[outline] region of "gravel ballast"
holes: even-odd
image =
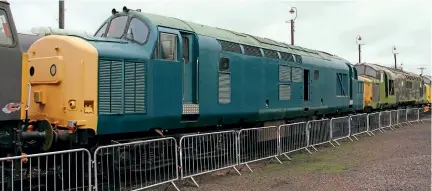
[[[317,147],[319,151],[312,154],[305,152],[291,154],[291,162],[281,155],[282,165],[275,160],[270,162],[266,161],[254,163],[250,165],[254,172],[250,172],[246,167],[241,170],[241,176],[232,171],[229,175],[227,170],[202,175],[195,178],[200,186],[199,188],[190,183],[176,182],[182,191],[208,190],[221,191],[227,191],[278,190],[282,191],[295,190],[329,190],[333,191],[348,190],[431,190],[431,122],[398,128],[393,131],[389,129],[384,133],[377,131],[374,136],[370,137],[366,135],[360,136],[358,141],[342,141],[340,146],[333,147],[329,145],[325,145]],[[174,190],[171,186],[168,190]]]

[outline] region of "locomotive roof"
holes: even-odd
[[[342,58],[322,51],[318,51],[305,48],[299,46],[295,46],[280,42],[270,39],[251,35],[243,33],[233,31],[216,27],[212,27],[183,20],[176,18],[158,15],[147,13],[131,11],[131,12],[146,18],[150,20],[154,25],[169,27],[187,31],[191,31],[196,33],[200,35],[206,36],[213,37],[217,39],[227,41],[258,47],[265,49],[269,49],[278,51],[310,56],[323,59],[333,59],[346,60]]]
[[[390,67],[385,66],[377,64],[367,63],[361,63],[363,64],[371,67],[376,70],[385,71],[391,75],[395,77],[399,74],[404,76],[406,79],[411,80],[416,80],[420,81],[421,79],[422,78],[418,75],[417,74],[402,70],[401,69],[397,69]]]

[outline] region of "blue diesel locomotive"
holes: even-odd
[[[111,15],[101,26],[93,36],[83,35],[50,35],[37,40],[29,49],[29,80],[32,85],[32,102],[36,104],[28,110],[32,128],[40,128],[51,131],[51,126],[55,126],[55,131],[66,131],[70,133],[55,133],[45,137],[54,140],[46,141],[54,146],[53,141],[72,140],[76,146],[88,145],[92,139],[101,144],[105,141],[148,137],[156,132],[162,135],[230,128],[243,128],[283,124],[293,120],[305,120],[315,117],[342,115],[363,110],[362,81],[357,78],[357,71],[347,60],[325,52],[312,50],[238,32],[202,25],[173,18],[144,13],[124,8],[120,14],[114,8]],[[54,139],[58,135],[62,139]]]

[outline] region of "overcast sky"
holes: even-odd
[[[431,13],[432,1],[339,1],[290,1],[266,0],[146,0],[65,0],[65,28],[84,31],[93,33],[106,18],[110,16],[112,7],[120,10],[124,5],[132,9],[140,9],[144,12],[174,17],[198,23],[255,35],[289,43],[290,39],[290,25],[284,22],[291,18],[289,11],[291,6],[297,7],[298,13],[295,30],[295,44],[307,48],[326,51],[344,58],[353,63],[358,63],[358,55],[356,41],[356,36],[361,34],[364,45],[362,49],[362,62],[376,63],[388,66],[394,66],[394,60],[391,47],[395,45],[399,54],[397,58],[398,67],[402,61],[404,69],[419,74],[419,67],[425,67],[424,73],[431,75]],[[18,30],[22,32],[28,32],[33,27],[47,26],[58,27],[58,0],[9,0]]]

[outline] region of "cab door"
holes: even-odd
[[[199,83],[199,78],[198,47],[198,41],[196,36],[192,33],[184,32],[180,32],[181,37],[182,67],[182,93],[183,115],[183,121],[195,121],[199,115],[199,106],[198,101],[199,97],[198,92]]]
[[[22,58],[22,54],[20,45],[18,40],[17,33],[9,7],[9,4],[0,1],[0,59],[1,57],[0,66],[0,111],[0,120],[16,120],[20,119],[20,113],[16,107],[13,103],[21,103],[21,87],[22,65],[21,66]]]

